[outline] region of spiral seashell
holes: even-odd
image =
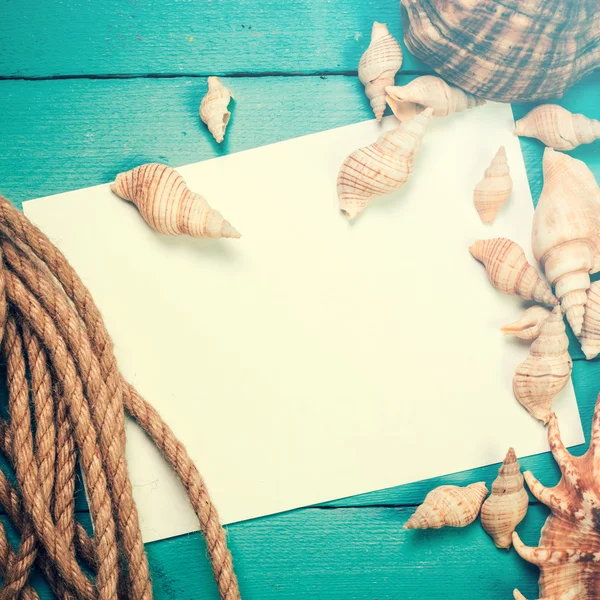
[[[582,350],[588,360],[595,358],[600,352],[600,281],[592,282],[587,292],[587,300],[582,329],[579,339],[581,343]]]
[[[377,120],[381,121],[386,105],[386,95],[385,90],[387,86],[393,86],[395,75],[401,66],[403,57],[400,45],[390,33],[386,24],[374,22],[369,46],[360,59],[358,70],[358,75],[361,82],[365,87],[366,93]]]
[[[514,335],[520,339],[529,340],[537,338],[543,325],[551,314],[551,311],[544,307],[535,305],[526,310],[520,319],[510,324],[503,326],[501,329],[504,335]]]
[[[426,75],[415,78],[405,86],[389,86],[385,88],[387,103],[396,117],[401,121],[408,120],[428,107],[433,108],[433,117],[444,117],[448,115],[485,104],[485,100],[478,99],[458,88],[449,85],[441,78],[430,75]]]
[[[239,238],[240,234],[222,216],[219,212],[212,209],[204,198],[198,194],[191,192],[180,175],[171,167],[156,163],[148,163],[118,175],[115,181],[110,186],[112,191],[123,199],[130,201],[136,205],[140,213],[149,226],[158,232],[168,235],[178,235],[183,234],[198,238]]]
[[[590,273],[596,273],[600,268],[600,189],[588,167],[581,161],[548,148],[544,152],[543,166],[544,184],[533,219],[532,238],[532,249],[535,257],[543,266],[547,280],[552,285],[575,335],[580,335],[587,301],[586,292],[590,285]]]
[[[512,192],[513,183],[509,173],[509,169],[505,150],[504,146],[501,146],[492,160],[491,164],[485,171],[483,179],[476,186],[474,192],[474,205],[483,223],[488,224],[492,224],[500,208],[508,199]]]
[[[368,206],[373,199],[395,191],[404,185],[412,171],[413,160],[432,114],[432,109],[427,109],[409,121],[402,123],[399,128],[384,133],[372,144],[354,151],[344,161],[338,174],[337,187],[340,209],[348,218],[353,219]]]
[[[229,103],[233,95],[229,89],[222,84],[218,77],[212,76],[208,78],[208,89],[207,93],[203,98],[200,105],[200,115],[201,119],[208,127],[215,140],[219,143],[223,141],[231,113],[227,109]]]
[[[513,389],[515,397],[524,408],[534,417],[546,424],[549,418],[553,399],[567,385],[572,369],[572,362],[568,352],[568,338],[560,309],[557,305],[543,325],[539,335],[530,348],[530,356],[517,367],[513,380]]]
[[[516,127],[514,131],[516,135],[536,138],[541,141],[547,146],[557,150],[567,151],[572,150],[581,144],[588,144],[600,138],[600,121],[589,118],[582,114],[573,114],[565,108],[555,104],[544,104],[535,108],[522,118],[516,122]]]
[[[404,529],[437,529],[445,526],[462,527],[469,525],[477,518],[482,504],[488,492],[484,481],[463,487],[451,485],[444,485],[436,488],[429,492],[424,501],[404,525]]]
[[[512,543],[512,533],[525,516],[528,508],[529,497],[524,487],[524,480],[514,449],[510,448],[499,470],[498,475],[492,485],[491,495],[484,502],[481,509],[481,523],[484,529],[492,538],[497,548],[509,549]]]
[[[410,0],[401,0],[405,11],[403,15],[404,39],[409,51],[428,65],[448,82],[478,97],[501,102],[529,102],[561,97],[567,89],[589,72],[600,66],[600,13],[597,0]]]
[[[498,290],[503,293],[517,295],[525,299],[555,307],[558,303],[547,283],[543,281],[534,267],[528,263],[524,253],[520,246],[507,238],[494,238],[486,240],[479,240],[468,249],[474,257],[484,264],[490,283]]]

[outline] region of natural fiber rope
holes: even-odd
[[[105,600],[149,600],[152,596],[149,570],[126,466],[124,408],[143,428],[178,475],[199,518],[220,596],[224,600],[239,599],[238,587],[224,533],[201,476],[183,446],[153,408],[124,379],[118,370],[111,341],[99,312],[88,291],[60,251],[1,195],[0,200],[0,336],[8,383],[10,423],[0,420],[0,449],[15,469],[18,488],[14,488],[0,470],[0,503],[22,535],[18,551],[14,552],[0,523],[0,573],[4,580],[0,600],[19,597],[30,600],[39,598],[27,582],[33,565],[39,565],[56,595],[66,599]],[[95,536],[91,540],[75,518],[74,491],[77,458],[85,479]],[[94,576],[88,578],[79,561],[84,560]]]

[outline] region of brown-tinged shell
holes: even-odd
[[[550,310],[542,306],[535,305],[527,309],[523,314],[521,318],[514,322],[500,328],[504,335],[514,335],[519,338],[525,340],[531,340],[538,337],[543,325],[551,314]]]
[[[545,488],[529,471],[523,474],[532,494],[542,503],[550,508],[551,513],[542,529],[538,547],[526,547],[517,534],[513,533],[513,544],[520,557],[538,566],[540,570],[539,585],[540,600],[597,600],[600,595],[600,403],[597,402],[593,418],[590,447],[582,457],[572,456],[562,443],[556,415],[551,413],[548,423],[548,439],[551,451],[563,475],[560,481],[554,488]],[[525,598],[515,589],[515,598],[520,600]]]
[[[395,75],[402,65],[402,51],[398,42],[390,33],[386,24],[374,22],[372,29],[370,45],[361,57],[358,68],[358,77],[365,87],[365,91],[377,120],[381,121],[386,105],[386,95],[385,90],[387,86],[393,86]]]
[[[404,526],[405,529],[437,529],[445,526],[458,527],[463,527],[470,524],[477,518],[482,504],[488,493],[485,482],[478,482],[464,487],[449,485],[439,486],[428,493],[424,501],[416,510]]]
[[[410,52],[428,64],[447,81],[478,97],[502,102],[533,101],[561,97],[564,91],[586,74],[600,65],[600,11],[596,0],[402,0],[405,10],[405,42]]]
[[[582,349],[588,361],[594,358],[600,353],[600,281],[592,282],[587,292],[587,300],[581,334],[579,337]]]
[[[524,480],[514,449],[510,448],[502,464],[499,469],[498,474],[492,485],[491,495],[484,502],[481,509],[481,523],[484,529],[490,536],[498,548],[509,549],[512,543],[512,533],[525,516],[527,511],[529,498],[524,486]]]
[[[220,213],[211,208],[205,198],[190,191],[181,175],[171,167],[156,163],[148,163],[118,175],[115,181],[111,185],[111,190],[120,197],[135,204],[145,221],[156,231],[168,235],[187,235],[197,238],[239,238],[240,234],[232,226]]]
[[[504,146],[501,146],[493,158],[489,167],[485,170],[483,179],[477,184],[474,190],[474,205],[483,223],[488,224],[492,224],[498,212],[503,205],[509,198],[512,192],[513,184]]]
[[[344,161],[338,174],[337,187],[340,209],[350,219],[354,218],[367,207],[373,199],[395,191],[405,184],[412,170],[414,157],[420,145],[421,140],[425,133],[427,125],[431,118],[432,109],[427,109],[409,121],[402,123],[399,128],[383,133],[374,143],[353,152]]]
[[[518,295],[522,298],[555,307],[558,303],[547,283],[543,281],[534,267],[528,263],[524,253],[520,246],[507,238],[494,238],[492,239],[476,241],[469,249],[472,255],[478,260],[484,264],[490,283],[498,290],[506,294]]]
[[[513,381],[513,389],[516,399],[533,417],[545,423],[549,420],[553,399],[565,386],[570,378],[572,367],[572,361],[568,352],[569,342],[560,307],[556,306],[542,327],[539,335],[530,348],[530,355],[524,362],[517,366]]]
[[[396,117],[401,121],[408,120],[428,107],[433,108],[433,117],[444,117],[448,115],[485,104],[485,100],[478,99],[458,88],[451,86],[437,76],[425,75],[416,78],[404,86],[390,86],[385,89],[387,103]]]
[[[231,114],[228,108],[229,103],[233,95],[229,89],[221,83],[218,77],[212,76],[207,79],[208,90],[207,93],[203,98],[200,105],[200,115],[201,119],[207,126],[217,143],[221,143],[224,139],[225,133]]]
[[[533,137],[541,141],[547,146],[557,150],[569,151],[582,144],[588,144],[600,138],[600,121],[589,118],[582,114],[574,114],[557,104],[544,104],[535,108],[521,119],[517,121],[514,133],[519,136]]]
[[[544,153],[543,163],[544,185],[534,214],[532,230],[532,249],[535,257],[543,266],[547,281],[555,287],[555,293],[575,335],[580,335],[587,301],[586,292],[590,285],[590,274],[600,270],[600,190],[591,171],[583,162],[565,154],[547,148]]]

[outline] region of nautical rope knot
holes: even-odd
[[[8,541],[6,531],[0,522],[0,574],[4,579],[0,600],[19,597],[25,600],[37,600],[38,595],[28,582],[32,566],[39,566],[57,597],[68,599],[101,600],[149,600],[152,596],[151,581],[125,456],[125,410],[142,427],[177,474],[200,521],[221,599],[232,600],[240,598],[225,535],[203,480],[184,447],[155,410],[124,379],[117,366],[111,340],[92,297],[62,253],[4,197],[0,196],[0,335],[8,389],[9,421],[0,418],[0,449],[16,473],[16,487],[0,469],[0,503],[20,533],[20,543],[16,553]],[[77,460],[85,479],[95,536],[90,537],[76,518],[74,497]]]

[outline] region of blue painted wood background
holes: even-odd
[[[398,0],[79,0],[0,0],[0,191],[18,206],[27,199],[109,181],[119,172],[147,161],[160,161],[177,166],[367,119],[372,116],[356,73],[357,61],[368,44],[372,20],[387,22],[392,33],[401,40],[402,27]],[[461,530],[406,532],[401,526],[429,489],[441,483],[492,482],[497,469],[493,466],[229,526],[228,535],[244,598],[282,600],[289,598],[357,599],[394,599],[511,598],[514,586],[531,598],[537,597],[537,570],[510,552],[497,550],[477,523]],[[147,545],[157,599],[217,598],[201,535],[194,534]],[[224,145],[216,146],[199,120],[198,108],[209,75],[221,75],[237,99]],[[577,341],[572,340],[573,380],[587,437],[596,394],[600,391],[600,362],[585,363]],[[587,77],[568,92],[560,103],[573,111],[600,118],[600,72]],[[541,191],[541,142],[521,139],[534,200]],[[519,531],[526,543],[535,544],[547,510],[533,501]],[[521,461],[548,485],[559,477],[548,453]],[[600,180],[600,142],[574,150],[573,155],[586,161]],[[406,53],[399,84],[429,69]],[[401,468],[402,460],[415,460],[428,449],[420,446],[411,457],[382,456],[392,470]],[[515,105],[515,117],[521,117],[531,106]],[[86,523],[85,502],[79,498],[79,517]],[[35,578],[44,598],[50,597],[46,587]]]

